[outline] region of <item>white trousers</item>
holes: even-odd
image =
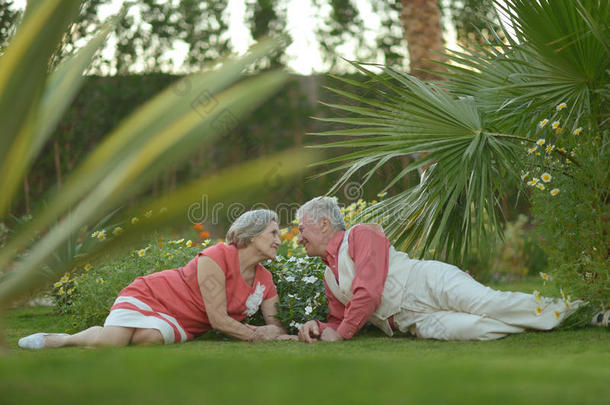
[[[411,269],[403,298],[402,310],[394,316],[394,324],[403,332],[410,332],[418,337],[443,340],[489,340],[501,338],[509,334],[522,332],[527,329],[549,330],[559,325],[562,320],[577,309],[584,302],[578,301],[567,303],[560,299],[537,297],[531,294],[498,291],[482,285],[457,267],[442,262],[417,260]]]

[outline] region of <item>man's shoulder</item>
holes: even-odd
[[[355,235],[372,234],[381,235],[385,237],[382,226],[378,224],[370,223],[364,224],[357,224],[350,228],[350,236]]]

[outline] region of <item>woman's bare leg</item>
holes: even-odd
[[[162,335],[159,330],[150,328],[151,329],[136,329],[132,336],[130,344],[134,345],[157,345],[164,344],[164,339]]]
[[[72,346],[89,347],[121,347],[129,344],[136,329],[132,328],[117,326],[94,326],[73,335],[55,334],[49,334],[45,336],[45,348],[51,348]]]

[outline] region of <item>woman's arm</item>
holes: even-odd
[[[274,325],[280,327],[284,333],[286,332],[282,325],[280,321],[276,316],[278,312],[277,309],[277,305],[279,302],[279,298],[277,295],[273,297],[266,300],[261,303],[260,308],[266,325]]]
[[[198,281],[205,306],[207,315],[213,329],[215,329],[223,333],[241,340],[254,340],[255,328],[243,324],[230,317],[227,312],[225,281],[225,274],[215,261],[208,257],[204,256],[200,256],[197,265],[197,271]]]
[[[277,305],[279,302],[279,298],[277,295],[266,300],[261,303],[260,309],[263,315],[266,325],[265,327],[259,327],[255,336],[260,334],[266,329],[268,329],[265,334],[265,338],[261,340],[275,339],[284,340],[296,340],[299,338],[295,335],[288,335],[277,316]]]

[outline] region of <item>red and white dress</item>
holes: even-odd
[[[225,273],[225,289],[228,315],[237,321],[241,321],[258,310],[261,302],[277,295],[271,273],[261,265],[257,265],[252,286],[248,285],[241,275],[237,246],[220,243],[202,251],[184,267],[164,271],[137,278],[120,292],[103,326],[118,326],[136,328],[152,328],[160,331],[166,344],[182,342],[192,339],[212,329],[201,294],[201,288],[210,289],[218,288],[211,279],[200,287],[197,275],[197,263],[199,256],[204,255],[214,260]]]

